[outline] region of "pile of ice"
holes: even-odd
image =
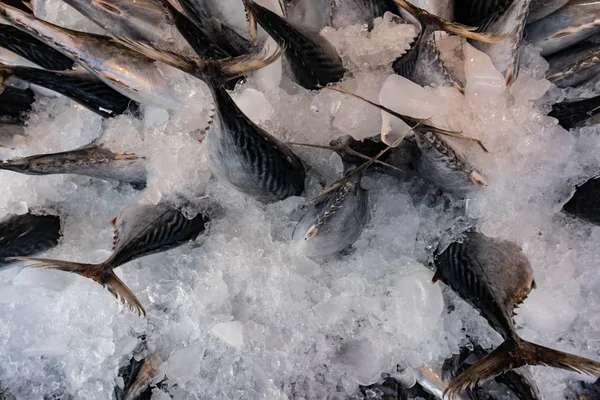
[[[141,335],[146,335],[150,355],[156,358],[160,377],[167,376],[170,393],[176,398],[297,399],[347,398],[361,385],[375,382],[383,372],[437,363],[455,352],[468,335],[484,346],[498,345],[499,337],[476,312],[440,283],[432,284],[427,262],[440,237],[474,223],[486,234],[518,241],[532,262],[538,287],[518,312],[523,338],[595,359],[600,359],[600,276],[595,265],[600,256],[600,229],[565,217],[558,212],[577,184],[599,171],[600,146],[598,125],[568,133],[547,115],[549,102],[566,96],[543,78],[547,65],[534,47],[524,48],[520,78],[506,91],[484,58],[468,47],[467,88],[465,96],[452,89],[424,89],[390,76],[390,54],[401,54],[415,30],[386,18],[376,21],[373,33],[356,26],[323,32],[338,49],[351,73],[341,85],[371,99],[402,108],[404,98],[416,99],[430,117],[446,127],[483,140],[490,153],[485,155],[477,146],[456,142],[487,179],[489,186],[463,201],[441,196],[418,180],[405,181],[375,173],[368,180],[371,220],[351,252],[326,260],[312,260],[290,253],[289,241],[302,197],[268,205],[257,203],[210,180],[198,138],[193,135],[204,126],[210,103],[205,87],[190,78],[172,84],[196,90],[183,109],[169,114],[162,110],[148,108],[142,121],[124,115],[107,122],[63,97],[39,98],[22,137],[15,137],[10,157],[72,149],[99,137],[108,147],[147,156],[150,161],[150,193],[156,198],[193,184],[224,207],[226,216],[211,223],[210,231],[191,245],[130,263],[116,270],[148,310],[148,319],[137,318],[95,282],[60,272],[15,267],[0,271],[0,385],[21,398],[40,398],[51,393],[65,393],[84,399],[111,399],[119,366],[126,364]],[[0,215],[44,207],[57,210],[63,218],[64,240],[45,256],[90,262],[104,260],[110,252],[112,230],[109,222],[136,193],[131,187],[78,176],[37,177],[1,172]],[[333,91],[309,92],[283,78],[281,90],[276,84],[282,72],[276,68],[249,78],[233,95],[250,117],[282,140],[325,144],[346,133],[362,139],[382,132],[381,111]],[[309,194],[318,191],[319,174],[334,180],[341,172],[340,159],[325,150],[296,149],[311,167]],[[566,379],[582,377],[562,371],[534,367],[533,373],[546,400],[561,399]],[[62,4],[46,16],[67,26],[84,27],[81,16]],[[380,94],[385,81],[393,95]],[[385,126],[396,130],[396,120],[388,120]],[[169,398],[157,389],[153,399]]]

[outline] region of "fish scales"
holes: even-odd
[[[60,238],[61,221],[58,216],[50,215],[35,215],[29,213],[21,215],[12,215],[0,220],[0,266],[8,265],[15,262],[6,259],[9,257],[17,255],[22,256],[28,256],[37,254],[56,246]]]

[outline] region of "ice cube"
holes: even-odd
[[[465,92],[466,97],[473,101],[480,101],[500,94],[504,92],[506,88],[506,81],[503,75],[496,69],[488,55],[476,49],[468,43],[464,43],[464,52],[465,62],[464,66],[466,83]]]
[[[236,103],[241,110],[245,114],[254,122],[258,124],[269,120],[273,115],[275,111],[263,93],[251,88],[247,88],[235,99]]]
[[[243,346],[243,323],[239,321],[232,321],[228,322],[219,323],[213,326],[211,330],[212,333],[227,344],[232,347],[239,349]]]

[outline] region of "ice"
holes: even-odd
[[[215,325],[211,330],[212,333],[224,342],[232,347],[239,349],[243,346],[243,324],[239,321],[232,321],[230,322],[220,323]]]
[[[236,99],[236,103],[245,114],[256,123],[261,123],[270,119],[274,113],[274,109],[262,92],[251,88],[246,88]]]
[[[478,50],[468,43],[464,43],[464,56],[465,62],[464,66],[466,83],[465,92],[466,97],[473,101],[477,101],[481,98],[488,98],[500,95],[506,90],[506,84],[504,76],[495,68],[489,56]]]

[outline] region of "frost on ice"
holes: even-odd
[[[70,393],[76,398],[111,399],[120,366],[126,365],[139,338],[146,336],[148,354],[158,361],[159,380],[165,377],[174,398],[309,399],[354,395],[359,384],[372,384],[384,373],[437,364],[457,350],[467,336],[487,347],[500,343],[499,337],[477,313],[443,285],[430,283],[429,258],[441,238],[473,224],[486,234],[517,241],[532,262],[538,286],[517,313],[524,339],[598,359],[600,277],[595,266],[600,255],[600,229],[569,218],[559,212],[575,186],[598,172],[600,146],[598,125],[567,133],[548,115],[548,102],[563,99],[567,92],[554,88],[542,77],[547,65],[534,46],[525,47],[520,75],[509,91],[485,55],[464,44],[466,95],[453,88],[422,88],[392,74],[390,53],[400,55],[415,35],[414,27],[385,15],[369,33],[359,26],[325,30],[324,35],[335,45],[351,72],[340,85],[401,113],[429,119],[445,127],[484,141],[489,155],[467,141],[452,141],[487,178],[488,187],[460,200],[443,195],[408,170],[395,177],[372,171],[368,181],[371,219],[352,249],[337,257],[317,261],[290,252],[289,241],[303,199],[295,198],[264,206],[225,187],[211,177],[199,141],[210,119],[210,97],[204,85],[187,76],[172,81],[172,88],[186,99],[178,110],[168,111],[147,107],[141,121],[126,115],[106,121],[63,97],[38,97],[23,134],[1,144],[15,148],[10,157],[69,150],[98,139],[113,151],[138,153],[149,159],[148,200],[154,203],[173,191],[198,197],[195,186],[227,211],[212,222],[208,233],[182,248],[133,261],[116,271],[146,307],[148,319],[140,319],[125,309],[93,281],[59,272],[12,267],[0,271],[0,385],[21,398],[40,398],[51,393]],[[406,131],[397,120],[360,101],[331,91],[309,92],[281,79],[281,64],[256,73],[233,91],[236,102],[253,120],[283,141],[323,144],[348,133],[358,140],[382,133],[385,137]],[[0,174],[0,215],[47,209],[63,217],[63,240],[45,256],[99,263],[110,253],[113,232],[109,222],[137,193],[126,185],[79,176],[26,176],[4,171]],[[308,176],[307,198],[319,192],[324,181],[337,180],[343,167],[327,150],[293,148],[314,169]],[[582,377],[563,371],[535,368],[531,369],[545,399],[561,399],[567,379]],[[64,5],[53,9],[47,1],[44,16],[76,29],[98,30]],[[235,17],[242,31],[245,25],[241,7]],[[154,398],[165,399],[165,393],[155,389]]]

